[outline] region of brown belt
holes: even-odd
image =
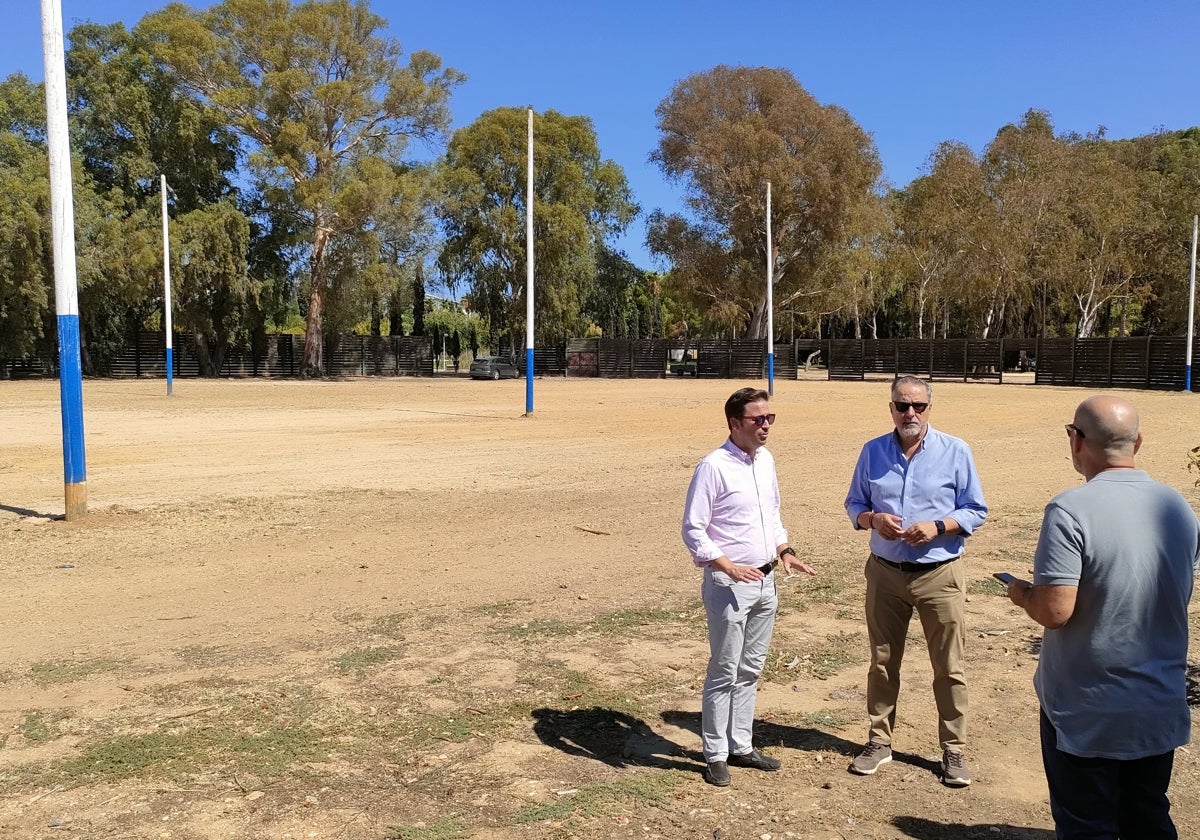
[[[923,563],[903,561],[899,562],[889,560],[872,553],[871,558],[891,568],[908,573],[926,573],[945,565],[960,559],[960,557],[951,558],[941,561],[929,563]]]

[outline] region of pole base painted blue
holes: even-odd
[[[768,389],[768,394],[773,397],[774,393],[774,353],[772,352],[767,354],[767,367]]]
[[[526,414],[532,414],[534,409],[533,392],[534,356],[534,352],[532,348],[527,348],[526,353],[526,363],[525,367],[526,385]]]
[[[59,351],[60,397],[63,437],[64,473],[67,518],[71,519],[86,513],[86,470],[83,423],[82,380],[80,345],[79,316],[75,315],[59,315],[57,319]]]
[[[165,349],[166,372],[167,392],[168,396],[172,394],[173,386],[173,350],[170,346]]]
[[[1185,367],[1185,391],[1191,392],[1192,388],[1192,370],[1190,364]]]

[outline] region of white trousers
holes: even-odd
[[[703,693],[701,730],[702,748],[706,762],[725,761],[730,753],[745,754],[753,750],[753,723],[758,679],[763,669],[773,629],[778,603],[773,572],[757,582],[735,582],[722,573],[706,568],[702,585],[702,596],[706,611],[710,649],[710,656]]]

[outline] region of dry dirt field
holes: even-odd
[[[1006,838],[1046,840],[1053,837],[1038,749],[1032,676],[1040,633],[1003,598],[992,571],[1027,572],[1042,508],[1053,493],[1079,480],[1070,469],[1063,426],[1087,390],[936,383],[931,423],[972,443],[992,513],[968,547],[972,787],[946,790],[934,776],[938,752],[927,659],[914,621],[899,711],[898,760],[870,779],[847,774],[848,761],[865,736],[863,681],[868,647],[861,612],[866,535],[852,531],[841,505],[860,444],[889,427],[886,382],[777,381],[772,436],[792,543],[820,572],[818,579],[781,579],[781,613],[759,701],[758,743],[784,762],[780,773],[735,772],[733,786],[720,791],[702,782],[697,725],[706,648],[699,582],[678,536],[684,491],[696,461],[725,438],[721,404],[740,381],[535,381],[535,413],[524,417],[524,383],[448,378],[333,382],[178,380],[170,398],[162,381],[88,381],[84,385],[90,515],[79,522],[63,522],[62,454],[57,382],[0,382],[0,837],[9,838],[634,838]],[[1185,452],[1200,442],[1200,403],[1192,395],[1134,392],[1146,440],[1140,464],[1200,504]],[[1182,837],[1200,837],[1200,749],[1179,751],[1172,794]],[[1193,606],[1193,661],[1200,657],[1200,608]]]

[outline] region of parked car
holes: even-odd
[[[470,367],[470,375],[472,379],[487,379],[498,380],[502,378],[519,378],[520,372],[517,365],[504,358],[495,356],[480,356],[473,361]]]

